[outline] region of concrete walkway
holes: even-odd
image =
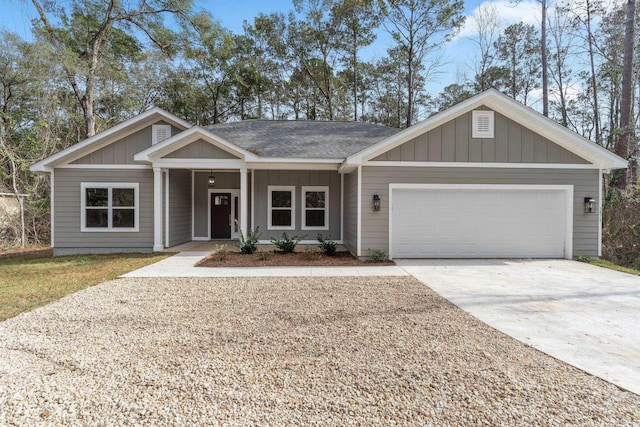
[[[334,267],[302,267],[298,266],[292,267],[223,267],[219,268],[199,267],[193,266],[211,252],[181,252],[175,255],[153,264],[125,274],[120,277],[268,277],[295,277],[304,276],[308,277],[353,276],[409,276],[408,272],[397,266],[364,266]]]
[[[630,391],[640,394],[640,277],[573,261],[563,260],[396,260],[399,266],[461,308],[493,327],[539,350]]]

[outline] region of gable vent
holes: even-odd
[[[171,125],[167,125],[163,124],[164,125],[152,125],[152,146],[167,139],[171,136]]]
[[[474,110],[472,113],[472,138],[494,138],[494,111]]]

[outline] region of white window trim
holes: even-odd
[[[494,123],[495,125],[494,116],[494,111],[486,110],[472,110],[472,138],[494,138]],[[489,122],[489,130],[486,132],[480,132],[477,125],[478,123],[478,119],[482,117],[488,118]]]
[[[154,145],[163,141],[167,139],[171,138],[172,134],[171,129],[171,125],[169,124],[155,124],[153,125],[152,126],[152,145]],[[161,140],[157,139],[157,131],[161,129],[165,129],[166,133],[166,138],[165,138]]]
[[[81,232],[139,232],[139,183],[115,183],[93,182],[81,182]],[[114,228],[112,225],[112,192],[113,188],[134,189],[134,222],[135,226],[132,228],[124,228],[118,227]],[[86,227],[86,188],[104,188],[108,189],[108,206],[105,208],[109,211],[108,220],[108,227]]]
[[[329,230],[329,186],[301,186],[301,214],[302,230]],[[320,227],[310,226],[306,226],[306,210],[322,210],[318,208],[306,208],[306,192],[325,192],[325,205],[324,209],[325,213],[325,225]]]
[[[268,186],[268,209],[267,216],[268,214],[267,230],[295,230],[295,219],[296,215],[295,208],[295,186]],[[272,191],[290,191],[292,196],[291,205],[291,226],[272,226]],[[278,209],[288,209],[286,208],[275,208]]]

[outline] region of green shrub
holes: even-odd
[[[257,250],[257,244],[261,235],[261,233],[258,226],[254,230],[250,230],[247,234],[246,239],[240,228],[240,235],[238,247],[239,247],[242,254],[254,254]]]
[[[375,249],[369,249],[369,254],[372,262],[377,263],[381,263],[386,262],[390,259],[389,258],[387,253],[381,250]]]
[[[319,232],[316,237],[320,244],[319,246],[323,253],[328,256],[332,256],[336,254],[337,246],[336,242],[330,239],[325,239]]]
[[[213,253],[216,260],[222,262],[227,260],[228,256],[228,251],[227,247],[223,245],[223,246],[218,247]]]
[[[289,237],[285,231],[280,239],[276,239],[272,238],[271,241],[278,249],[285,253],[293,253],[297,245],[300,241],[306,237],[305,235],[299,236],[295,236]]]
[[[587,263],[591,263],[592,260],[591,257],[582,255],[576,255],[575,257],[574,255],[574,260],[577,261]]]
[[[259,249],[256,253],[259,260],[262,261],[267,261],[271,259],[274,253],[260,250]]]

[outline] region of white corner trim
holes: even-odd
[[[170,224],[169,215],[169,202],[170,204],[169,195],[169,186],[170,188],[169,178],[170,170],[165,170],[164,173],[165,195],[164,199],[165,211],[165,247],[169,247],[170,238],[169,237]]]
[[[502,168],[525,169],[598,169],[598,166],[591,164],[571,164],[527,163],[502,163],[480,162],[426,162],[404,161],[365,161],[362,166],[373,167],[415,167],[454,168]]]
[[[250,188],[251,193],[250,197],[251,203],[251,230],[255,230],[256,227],[255,222],[255,170],[252,169],[251,172],[251,185],[250,183],[251,189]]]
[[[162,199],[163,193],[162,189],[163,173],[161,168],[153,168],[154,175],[153,180],[153,214],[154,236],[154,240],[153,251],[162,251],[164,248],[162,234],[163,234],[162,213]]]
[[[195,213],[194,209],[195,191],[195,175],[196,171],[192,169],[191,174],[191,226],[192,224],[191,231],[192,240],[196,240],[195,233]]]
[[[267,188],[267,230],[295,230],[296,228],[295,224],[296,210],[295,205],[296,207],[296,186],[281,186],[269,185]],[[272,226],[272,209],[274,209],[272,206],[272,191],[291,191],[291,208],[274,208],[277,209],[287,209],[291,210],[291,226]]]
[[[362,256],[362,166],[358,164],[357,171],[358,176],[357,179],[357,228],[356,251],[356,256],[358,257]]]
[[[54,183],[55,179],[54,174],[54,170],[51,170],[50,181],[50,235],[51,233],[50,240],[50,245],[52,248],[55,247],[55,228],[54,230],[55,224],[55,185]]]
[[[343,241],[344,239],[344,174],[340,174],[340,240]]]
[[[389,259],[393,259],[392,247],[393,237],[392,233],[393,205],[393,191],[405,189],[428,190],[494,190],[517,191],[532,191],[541,190],[566,192],[566,197],[565,201],[566,205],[566,226],[564,244],[565,242],[565,259],[573,259],[573,218],[574,196],[574,185],[553,185],[505,184],[419,184],[389,183],[389,210],[388,235],[389,239],[388,246]]]
[[[323,231],[329,230],[330,212],[329,207],[330,199],[329,186],[301,186],[301,230],[312,230]],[[325,216],[325,225],[320,227],[314,226],[314,227],[306,225],[306,210],[321,210],[317,208],[306,208],[306,192],[325,192],[325,206],[322,210],[324,210]]]
[[[603,205],[603,170],[599,170],[598,189],[598,246],[597,251],[598,257],[602,257],[602,239],[603,217],[603,211],[602,213]]]

